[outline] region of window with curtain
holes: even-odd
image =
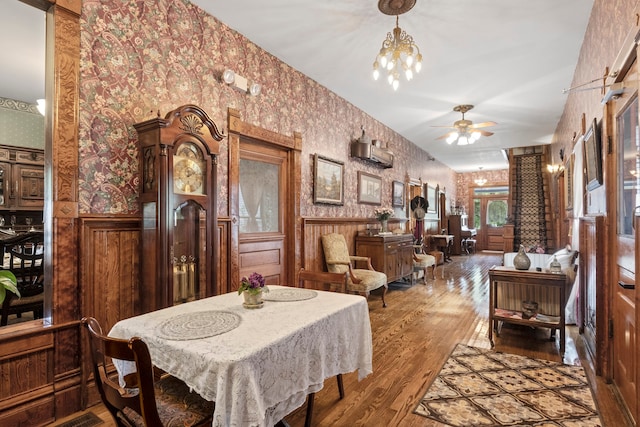
[[[621,235],[633,236],[633,219],[636,207],[640,205],[640,127],[638,123],[638,98],[636,97],[617,118],[619,156],[618,161],[620,172],[618,176],[618,198],[617,233]]]
[[[239,206],[240,218],[239,229],[240,233],[279,232],[279,190],[280,186],[279,179],[279,165],[255,160],[240,159],[240,173]]]

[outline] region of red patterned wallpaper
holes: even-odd
[[[201,106],[220,127],[226,127],[226,112],[228,107],[239,109],[243,120],[272,131],[290,135],[295,131],[301,132],[303,140],[302,177],[303,194],[300,211],[303,216],[354,217],[372,217],[373,207],[357,204],[357,171],[363,171],[380,176],[383,182],[382,206],[390,206],[392,180],[404,181],[406,175],[439,185],[452,199],[456,196],[456,173],[437,161],[430,161],[428,154],[343,99],[271,55],[186,0],[130,1],[84,0],[81,18],[80,122],[80,213],[132,214],[138,212],[138,180],[135,123],[154,117],[160,111],[161,117],[177,106],[189,103]],[[314,153],[345,162],[345,206],[314,205],[312,200],[313,158]],[[395,160],[393,169],[383,169],[349,157],[349,142],[359,136],[361,124],[373,139],[381,140],[394,152]],[[261,96],[251,97],[221,83],[220,76],[225,68],[231,68],[239,75],[262,84]],[[219,164],[219,214],[226,217],[228,210],[227,168],[228,149],[224,139]]]

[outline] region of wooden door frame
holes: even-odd
[[[285,210],[283,214],[283,231],[285,235],[286,255],[286,263],[284,283],[294,284],[296,279],[296,272],[300,270],[302,259],[302,233],[300,213],[301,189],[301,156],[302,138],[300,132],[293,132],[293,136],[288,136],[267,130],[243,121],[240,117],[239,110],[228,107],[228,116],[229,142],[228,146],[229,158],[228,182],[229,200],[228,207],[231,224],[227,235],[228,267],[229,276],[227,279],[228,289],[220,289],[221,293],[237,289],[239,285],[239,234],[237,224],[239,220],[239,194],[238,187],[230,185],[239,180],[240,142],[241,138],[250,138],[283,150],[287,151],[288,170],[286,172],[289,183],[289,193],[284,201]]]
[[[475,212],[474,199],[476,198],[475,193],[475,188],[492,187],[505,187],[509,188],[509,193],[503,196],[476,196],[482,200],[493,197],[503,197],[506,199],[507,207],[507,217],[512,213],[509,212],[511,196],[510,185],[506,182],[489,182],[482,186],[474,185],[468,185],[468,198],[469,196],[468,205],[468,227],[473,228],[478,229],[477,224],[471,219],[475,219]],[[476,238],[477,240],[476,245],[476,250],[485,248],[487,244],[486,233],[481,236],[485,238],[481,242],[477,235]],[[469,225],[473,221],[473,227]]]
[[[606,353],[602,355],[603,359],[603,377],[609,382],[613,381],[614,360],[615,354],[613,350],[613,338],[609,338],[610,330],[610,324],[614,324],[614,300],[620,269],[620,258],[628,255],[619,252],[617,227],[618,203],[617,199],[618,189],[617,173],[619,169],[618,158],[618,137],[617,120],[619,113],[628,107],[630,101],[636,96],[640,97],[638,93],[638,82],[636,78],[634,87],[627,87],[626,95],[630,95],[623,105],[618,105],[614,102],[607,102],[603,110],[602,127],[602,142],[603,147],[600,153],[603,157],[603,184],[606,189],[606,201],[607,211],[605,221],[605,250],[603,266],[604,286],[607,298],[601,302],[602,307],[598,306],[597,310],[604,310],[606,314],[606,330],[597,330],[597,333],[605,334],[607,340]],[[640,36],[640,32],[634,27],[628,34],[611,69],[618,72],[607,77],[606,85],[626,81],[628,73],[636,62],[636,74],[640,68],[637,63],[638,53],[638,46],[636,41]],[[636,386],[636,411],[632,415],[637,423],[640,418],[640,406],[637,401],[640,396],[640,373],[638,368],[640,361],[640,353],[637,349],[638,334],[636,331],[636,352],[635,356],[636,374],[635,382]],[[636,228],[633,245],[635,251],[634,258],[635,269],[634,274],[638,282],[638,232]],[[640,325],[639,292],[635,292],[635,317],[636,327]],[[585,191],[584,207],[587,212],[589,193]],[[626,55],[621,54],[626,51]]]

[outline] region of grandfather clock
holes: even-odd
[[[202,109],[194,105],[184,105],[168,113],[163,120],[159,117],[133,125],[138,134],[141,181],[140,197],[142,220],[140,309],[146,312],[213,295],[215,288],[218,240],[215,234],[217,229],[217,157],[223,136],[215,124]]]

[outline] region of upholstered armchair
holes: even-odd
[[[350,255],[348,249],[346,241],[343,235],[335,233],[330,233],[321,237],[326,264],[329,272],[342,274],[348,271],[347,291],[361,294],[368,298],[370,291],[383,287],[382,299],[383,307],[386,307],[385,297],[388,287],[386,274],[374,270],[369,257]],[[353,267],[359,262],[366,263],[367,269]]]
[[[424,274],[423,278],[426,285],[427,277],[427,269],[431,266],[432,278],[435,279],[436,261],[435,256],[426,253],[423,243],[418,245],[414,245],[413,261],[414,271],[419,270],[423,270]]]

